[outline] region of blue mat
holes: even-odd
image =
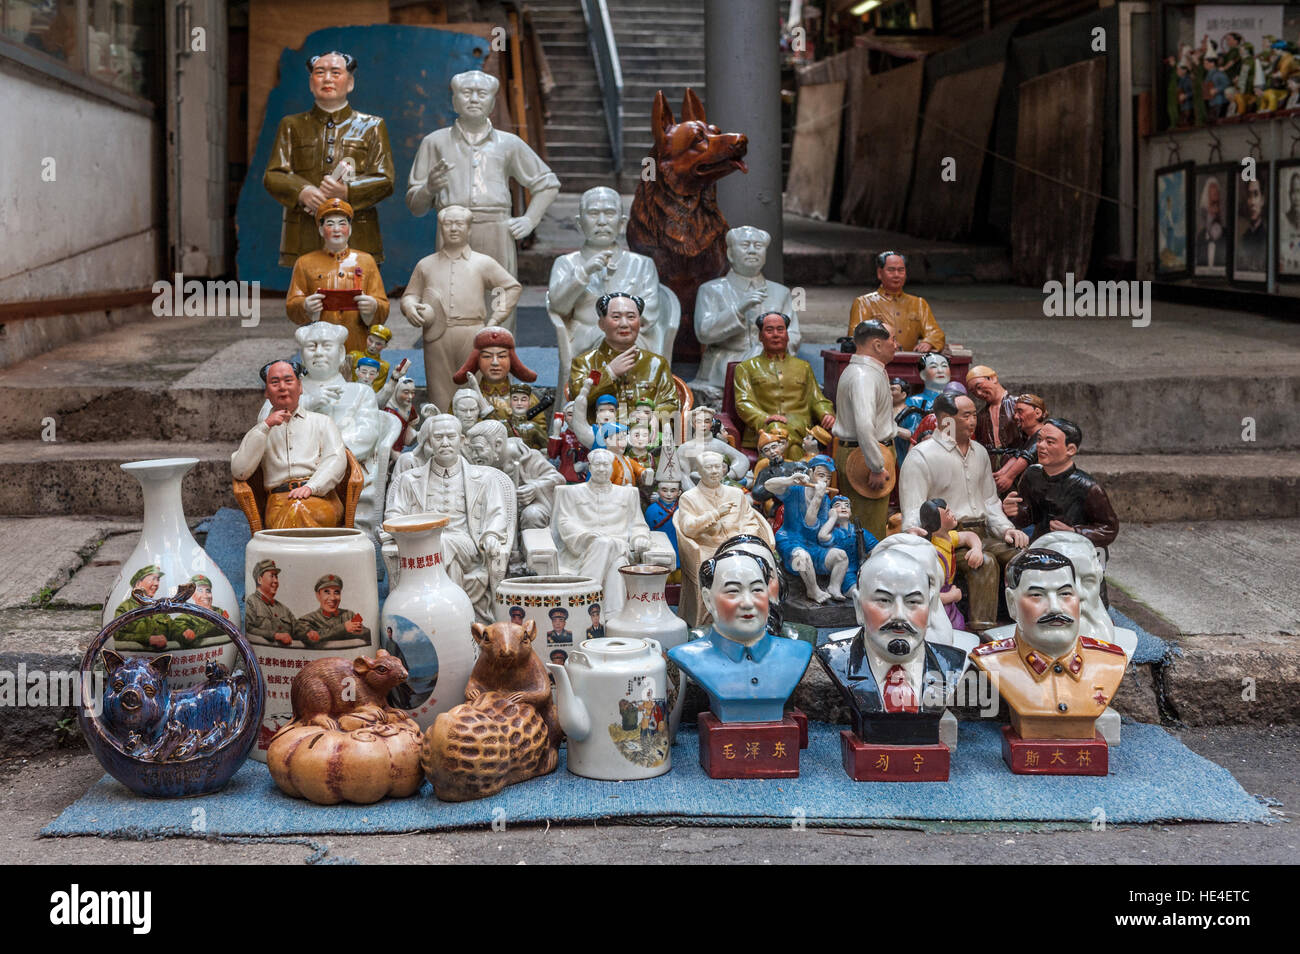
[[[223,792],[200,799],[153,800],[138,798],[107,775],[42,831],[41,836],[192,836],[193,807],[203,806],[208,835],[263,836],[338,833],[389,833],[485,826],[502,817],[510,824],[605,819],[669,819],[679,824],[782,825],[799,816],[811,824],[860,825],[875,821],[1093,822],[1103,810],[1108,825],[1176,821],[1257,822],[1269,819],[1268,811],[1223,768],[1198,756],[1157,726],[1125,723],[1122,745],[1111,752],[1108,778],[1012,776],[1001,759],[998,726],[988,723],[964,723],[948,783],[854,783],[840,766],[838,727],[813,723],[798,779],[727,781],[710,780],[699,766],[696,735],[685,726],[673,751],[674,770],[660,778],[626,783],[597,782],[569,775],[562,764],[555,774],[505,789],[495,797],[464,803],[438,802],[427,783],[415,797],[365,806],[318,806],[280,794],[263,765],[248,761]]]

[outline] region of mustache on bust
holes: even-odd
[[[1055,624],[1068,625],[1074,623],[1074,618],[1064,613],[1049,613],[1040,617],[1036,620],[1037,625],[1048,625]]]

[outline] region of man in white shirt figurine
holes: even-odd
[[[939,424],[931,437],[911,448],[901,468],[899,493],[903,529],[923,535],[925,531],[920,528],[920,506],[927,500],[942,497],[957,520],[957,529],[975,531],[981,538],[985,559],[977,568],[969,565],[969,547],[957,547],[955,558],[969,594],[970,610],[968,628],[979,633],[996,625],[998,589],[1001,583],[1001,570],[1029,543],[1026,534],[1016,529],[1002,511],[988,454],[982,445],[973,440],[978,417],[973,400],[964,395],[941,395],[936,398],[933,409]]]
[[[330,417],[298,407],[302,392],[301,367],[286,361],[273,361],[260,370],[271,412],[247,433],[230,459],[233,478],[248,481],[260,466],[268,499],[262,525],[267,529],[341,526],[344,509],[335,488],[346,472],[347,464],[342,434]]]
[[[846,474],[849,455],[859,448],[869,470],[868,489],[882,494],[878,497],[866,497],[844,480],[841,489],[849,498],[854,521],[878,540],[885,539],[888,514],[888,493],[883,492],[894,464],[893,440],[895,436],[910,437],[910,433],[895,423],[886,365],[897,352],[893,329],[876,318],[859,322],[852,334],[856,351],[842,373],[837,386],[836,416],[832,429],[836,442],[834,458],[837,471]]]
[[[797,354],[801,338],[798,317],[789,288],[777,282],[766,279],[762,274],[772,236],[765,231],[749,225],[728,230],[726,237],[729,271],[722,277],[706,282],[700,286],[695,307],[695,330],[700,342],[706,345],[695,384],[723,388],[728,363],[744,361],[763,352],[756,322],[758,316],[774,312],[790,316],[787,347],[790,354]]]
[[[513,274],[488,255],[475,251],[470,245],[472,212],[465,207],[450,205],[438,212],[442,248],[418,261],[401,299],[401,310],[411,324],[422,329],[428,399],[440,408],[449,408],[456,386],[452,378],[470,354],[476,336],[487,325],[504,325],[523,289]],[[490,295],[491,315],[487,313],[486,300]]]
[[[514,134],[495,130],[490,120],[499,87],[497,78],[473,69],[451,77],[453,107],[458,116],[452,126],[436,130],[422,140],[411,168],[406,196],[407,206],[416,217],[457,204],[470,210],[473,218],[468,242],[474,250],[492,257],[513,276],[517,274],[516,241],[525,238],[534,230],[561,189],[559,179],[524,141]],[[524,216],[511,217],[510,178],[519,182],[532,196]],[[507,327],[514,332],[513,306],[508,311]],[[445,241],[439,228],[439,248]]]
[[[509,526],[507,504],[489,468],[470,464],[461,454],[462,433],[459,421],[451,415],[440,414],[430,417],[421,428],[418,441],[430,453],[428,461],[404,472],[396,481],[392,501],[385,518],[430,512],[445,515],[450,519],[442,535],[442,551],[449,577],[468,594],[480,621],[492,622],[490,587],[504,577],[509,553],[514,539],[514,528]]]

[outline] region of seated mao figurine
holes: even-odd
[[[924,417],[932,412],[935,399],[944,392],[951,379],[951,373],[948,359],[940,353],[928,353],[918,358],[918,367],[922,380],[922,390],[906,398],[904,404],[907,410],[902,414],[901,427],[914,432]]]
[[[789,318],[780,312],[761,313],[756,320],[762,352],[744,360],[736,368],[734,376],[734,395],[736,410],[744,425],[742,447],[756,447],[756,434],[773,415],[782,417],[787,428],[790,445],[786,454],[797,461],[804,437],[810,425],[819,425],[827,431],[834,425],[834,407],[822,392],[809,363],[789,353],[787,346]]]
[[[707,610],[699,595],[699,569],[702,563],[711,558],[719,545],[729,538],[741,534],[753,534],[773,545],[774,536],[769,524],[752,506],[750,499],[740,488],[723,484],[726,462],[722,455],[709,451],[700,456],[701,482],[681,495],[677,511],[673,518],[683,574],[683,582],[678,613],[693,627],[707,623]]]
[[[511,377],[521,382],[532,383],[538,376],[522,362],[517,353],[513,334],[507,329],[500,327],[488,327],[475,334],[470,355],[451,378],[455,384],[475,389],[491,406],[491,416],[503,421],[508,420],[511,413],[510,401]]]
[[[854,732],[862,742],[891,745],[928,745],[940,742],[940,724],[968,662],[965,649],[928,641],[932,584],[920,563],[899,548],[874,554],[863,565],[855,602],[859,629],[852,637],[833,641],[816,650],[818,659],[850,707]],[[951,747],[955,747],[955,721],[950,717]]]
[[[898,350],[924,353],[943,350],[947,340],[925,299],[907,294],[903,290],[907,277],[906,255],[893,251],[885,251],[877,256],[877,276],[881,286],[875,291],[857,298],[852,304],[848,330],[851,337],[857,325],[863,321],[873,319],[880,320],[894,329]]]
[[[567,394],[577,396],[587,378],[592,381],[591,396],[597,401],[608,394],[628,413],[644,399],[653,404],[656,416],[662,419],[679,413],[680,403],[667,359],[658,354],[639,348],[637,344],[644,303],[639,297],[625,292],[608,293],[597,300],[598,325],[604,337],[598,346],[576,355],[571,362]]]
[[[551,532],[558,554],[559,572],[595,579],[604,586],[606,615],[614,616],[625,604],[625,593],[619,568],[636,563],[654,563],[664,559],[671,565],[672,554],[653,551],[650,531],[641,509],[640,496],[636,487],[615,485],[611,481],[615,455],[608,450],[596,449],[588,455],[590,478],[586,483],[557,487],[555,493]]]
[[[367,253],[349,247],[353,209],[348,203],[339,199],[332,199],[321,203],[315,213],[323,247],[301,255],[294,264],[285,303],[287,315],[297,326],[324,320],[347,329],[346,352],[362,352],[366,350],[368,329],[377,322],[381,327],[389,312],[389,302],[375,260]]]
[[[492,620],[491,587],[505,577],[507,560],[515,539],[515,528],[510,524],[508,503],[502,491],[501,476],[489,468],[470,463],[461,456],[462,435],[459,421],[451,415],[441,414],[430,417],[421,428],[417,441],[426,448],[428,459],[397,477],[392,501],[384,517],[388,518],[433,512],[450,518],[442,536],[442,550],[449,577],[467,593],[480,620]]]
[[[555,489],[565,483],[563,476],[537,451],[511,438],[505,425],[499,421],[490,419],[479,422],[469,429],[466,439],[466,455],[472,464],[495,468],[505,473],[516,488],[517,510],[521,529],[549,527],[553,510]]]
[[[787,340],[781,347],[782,354],[794,355],[802,338],[789,287],[767,279],[762,274],[771,240],[770,234],[759,228],[744,226],[728,230],[726,235],[727,257],[730,267],[725,275],[702,284],[697,294],[694,313],[694,327],[697,338],[705,346],[697,379],[691,384],[720,388],[724,387],[727,367],[730,362],[742,362],[768,351],[766,343],[761,341],[761,316],[774,313],[786,316]]]
[[[336,490],[348,471],[347,452],[341,432],[331,417],[301,408],[302,387],[300,366],[277,360],[260,369],[270,410],[245,436],[231,458],[231,473],[236,481],[250,481],[260,469],[267,501],[260,516],[261,528],[342,527],[345,507]]]
[[[1104,489],[1092,476],[1076,467],[1073,460],[1082,441],[1081,430],[1074,423],[1062,418],[1049,418],[1038,432],[1037,451],[1038,463],[1027,468],[1020,480],[1017,491],[1007,495],[1002,505],[1003,512],[1019,527],[1025,528],[1031,542],[1051,531],[1070,531],[1082,535],[1098,547],[1105,548],[1114,542],[1119,530],[1119,521]]]
[[[720,723],[751,722],[778,722],[784,718],[784,705],[804,674],[812,654],[812,645],[802,640],[775,637],[768,633],[770,589],[773,571],[763,559],[743,550],[730,550],[704,562],[699,568],[699,580],[706,609],[713,622],[703,638],[672,647],[667,653],[709,696],[711,713]]]
[[[617,242],[627,223],[620,196],[614,189],[602,186],[589,189],[580,196],[577,221],[585,239],[580,250],[557,257],[552,265],[546,299],[547,313],[556,330],[560,355],[560,390],[563,386],[573,357],[599,345],[603,335],[597,323],[596,302],[607,293],[622,290],[644,300],[638,345],[655,354],[671,355],[682,311],[673,291],[661,283],[653,259],[622,247]]]
[[[833,459],[821,454],[809,460],[806,470],[767,481],[768,492],[779,496],[783,505],[783,519],[774,539],[787,571],[801,577],[807,599],[820,605],[832,600],[845,601],[854,582],[850,575],[856,569],[858,553],[856,529],[849,525],[841,527],[839,511],[833,511],[833,500],[843,500],[830,491],[830,480],[835,468]],[[829,579],[827,588],[823,590],[818,581],[818,576]]]
[[[1095,739],[1096,721],[1116,694],[1128,661],[1121,646],[1079,634],[1080,596],[1074,568],[1068,558],[1050,550],[1030,548],[1013,560],[1006,569],[1006,604],[1016,626],[1013,637],[983,644],[970,652],[973,665],[995,677],[998,691],[1010,708],[1012,730],[1022,739]]]
[[[747,476],[750,466],[749,459],[740,451],[732,447],[719,437],[721,426],[717,420],[715,409],[705,406],[696,406],[690,411],[688,418],[691,428],[690,436],[678,446],[677,453],[682,465],[688,472],[692,482],[699,482],[702,456],[708,452],[720,454],[727,460],[728,466],[727,476],[733,481],[740,482]]]
[[[302,402],[304,407],[329,416],[337,425],[345,444],[364,471],[364,485],[356,510],[356,527],[376,534],[383,510],[389,452],[401,429],[400,422],[380,409],[375,393],[369,385],[345,380],[340,370],[344,360],[344,330],[336,325],[318,322],[298,329],[294,336],[300,347],[300,359],[305,371]],[[270,411],[268,403],[263,405],[263,416]]]

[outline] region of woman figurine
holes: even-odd
[[[704,452],[711,451],[721,454],[727,459],[729,468],[727,476],[736,483],[743,481],[749,470],[749,460],[744,454],[717,436],[721,429],[721,424],[716,420],[714,408],[700,406],[693,409],[690,414],[692,437],[680,445],[678,451],[692,481],[698,483],[700,478],[699,458]]]
[[[919,510],[920,526],[927,534],[938,555],[945,575],[944,584],[940,592],[940,599],[955,630],[965,630],[965,619],[957,605],[963,594],[955,584],[956,569],[955,550],[963,545],[970,548],[966,560],[971,569],[976,569],[984,563],[984,557],[981,540],[973,531],[956,531],[957,522],[943,498],[933,498],[922,504]]]

